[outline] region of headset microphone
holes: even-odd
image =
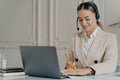
[[[79,17],[77,17],[76,25],[77,27],[77,31],[79,31],[78,21]]]
[[[77,27],[78,32],[79,31],[79,27]]]

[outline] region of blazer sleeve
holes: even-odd
[[[106,46],[104,55],[103,62],[96,64],[95,64],[91,66],[89,66],[95,70],[95,75],[104,74],[106,74],[114,72],[116,69],[118,56],[118,52],[117,39],[116,35],[112,35],[108,40],[107,42],[107,46]]]

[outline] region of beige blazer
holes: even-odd
[[[91,46],[87,56],[84,55],[82,48],[83,32],[75,34],[73,37],[73,41],[72,45],[68,51],[68,53],[71,58],[76,64],[78,68],[82,68],[89,67],[93,68],[96,72],[95,75],[104,74],[106,74],[111,73],[115,71],[117,65],[118,53],[117,39],[116,35],[115,35],[111,33],[106,32],[100,29],[99,29],[97,33],[97,35]]]

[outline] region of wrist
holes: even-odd
[[[88,74],[86,75],[95,75],[95,70],[93,68],[89,67],[87,68],[88,70]]]
[[[91,75],[91,71],[93,71],[89,68],[86,68],[86,75]]]

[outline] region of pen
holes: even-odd
[[[76,65],[66,53],[65,55],[66,59],[68,62],[69,66],[72,66],[69,68],[76,69]]]
[[[65,53],[66,60],[71,60],[70,57],[66,54]]]

